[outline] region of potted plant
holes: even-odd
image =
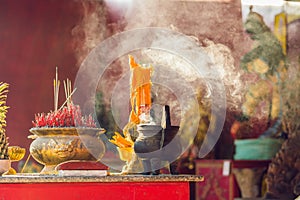
[[[0,85],[0,173],[1,175],[5,172],[9,170],[11,164],[9,159],[8,150],[8,145],[9,145],[8,141],[8,137],[7,137],[5,132],[6,122],[6,116],[8,108],[8,106],[6,106],[6,102],[9,84],[1,82]]]

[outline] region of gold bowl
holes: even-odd
[[[14,162],[19,161],[25,156],[26,150],[27,149],[17,146],[9,146],[8,149],[8,153],[10,162]],[[10,166],[9,170],[4,173],[6,175],[13,175],[17,173],[15,169],[14,168]]]
[[[22,148],[18,146],[9,146],[8,149],[8,154],[11,161],[19,161],[25,156],[26,150],[25,148]]]
[[[31,128],[30,132],[34,134],[29,137],[35,140],[30,144],[30,153],[35,160],[40,163],[44,165],[44,167],[41,173],[51,174],[56,172],[55,167],[59,164],[67,161],[76,160],[80,160],[93,161],[98,160],[102,158],[105,152],[105,146],[103,142],[99,136],[105,132],[105,130],[101,128],[86,128],[68,127],[62,128],[57,127],[53,128]]]

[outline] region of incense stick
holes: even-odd
[[[71,93],[62,105],[58,110],[61,110],[64,106],[69,100],[71,97],[75,92],[77,88],[74,88],[73,92]]]
[[[54,78],[53,83],[53,88],[54,86],[53,91],[54,92],[53,94],[54,100],[53,98],[54,102],[54,109],[55,111],[56,103],[56,81]]]
[[[67,90],[66,81],[64,79],[63,84],[64,82],[64,88],[65,96],[66,100],[68,97]]]
[[[72,103],[72,99],[71,98],[75,91],[76,91],[76,87],[72,92],[72,85],[71,80],[68,79],[63,81],[64,86],[64,90],[66,98],[65,102],[62,105],[58,110],[58,103],[59,91],[60,81],[58,79],[58,69],[56,66],[56,73],[54,81],[54,111],[61,110],[67,102],[67,106],[68,105]]]
[[[67,102],[68,105],[72,103],[71,97],[72,95],[70,94],[74,93],[72,91],[72,87],[71,80],[67,79],[68,80],[64,81],[64,86],[65,94]]]
[[[60,85],[60,81],[58,79],[58,69],[56,66],[56,72],[54,82],[54,111],[57,111],[58,105],[59,89]]]
[[[24,164],[20,173],[24,173],[23,172],[26,167],[31,156],[31,154],[29,154]]]
[[[70,83],[68,78],[67,80],[67,93],[68,97],[65,99],[69,99],[70,95]],[[67,100],[67,104],[69,104],[69,100]]]
[[[67,102],[71,103],[72,102],[71,98],[72,88],[71,80],[67,79],[67,80],[69,83],[69,88],[68,86],[69,93],[68,91],[69,96],[67,97],[69,97],[69,101]]]

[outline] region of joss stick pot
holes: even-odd
[[[157,170],[161,169],[160,168],[160,161],[161,151],[158,151],[161,149],[162,145],[162,127],[158,125],[143,124],[139,124],[137,128],[139,135],[134,144],[134,150],[137,156],[142,160],[144,169],[142,174],[158,174]]]
[[[177,131],[178,133],[179,127],[177,126],[170,126],[166,129],[162,129],[162,126],[152,125],[139,125],[138,128],[139,136],[134,144],[134,150],[137,156],[142,160],[144,169],[143,174],[159,174],[159,170],[163,167],[161,161],[166,161],[169,163],[170,173],[173,174],[178,174],[177,167],[177,159],[181,153],[181,146],[180,142],[176,137]]]
[[[103,142],[99,137],[100,134],[104,133],[104,129],[92,128],[80,128],[71,127],[67,128],[33,128],[29,131],[34,134],[34,140],[30,146],[30,153],[34,159],[45,166],[41,173],[51,174],[56,173],[55,168],[58,164],[68,161],[73,160],[97,160],[101,159],[105,152],[105,146]]]
[[[180,127],[178,126],[171,126],[170,109],[168,105],[165,105],[162,110],[163,114],[161,120],[161,125],[143,124],[138,125],[137,128],[139,135],[134,144],[134,150],[137,156],[142,160],[144,169],[142,174],[159,174],[160,169],[165,166],[163,166],[161,161],[167,161],[169,164],[169,169],[171,174],[178,174],[177,168],[178,162],[178,157],[180,156],[182,148],[179,137],[176,137]],[[152,110],[152,116],[154,112],[155,114],[155,110]]]

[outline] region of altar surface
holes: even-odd
[[[189,182],[199,182],[204,180],[203,176],[187,175],[155,175],[151,176],[135,175],[120,175],[98,176],[68,176],[46,175],[23,174],[4,176],[0,178],[0,195],[1,199],[38,200],[39,199],[48,200],[70,199],[74,200],[81,199],[101,199],[132,200],[136,199],[141,200],[145,199],[149,200],[154,199],[175,200],[188,200],[190,196]]]

